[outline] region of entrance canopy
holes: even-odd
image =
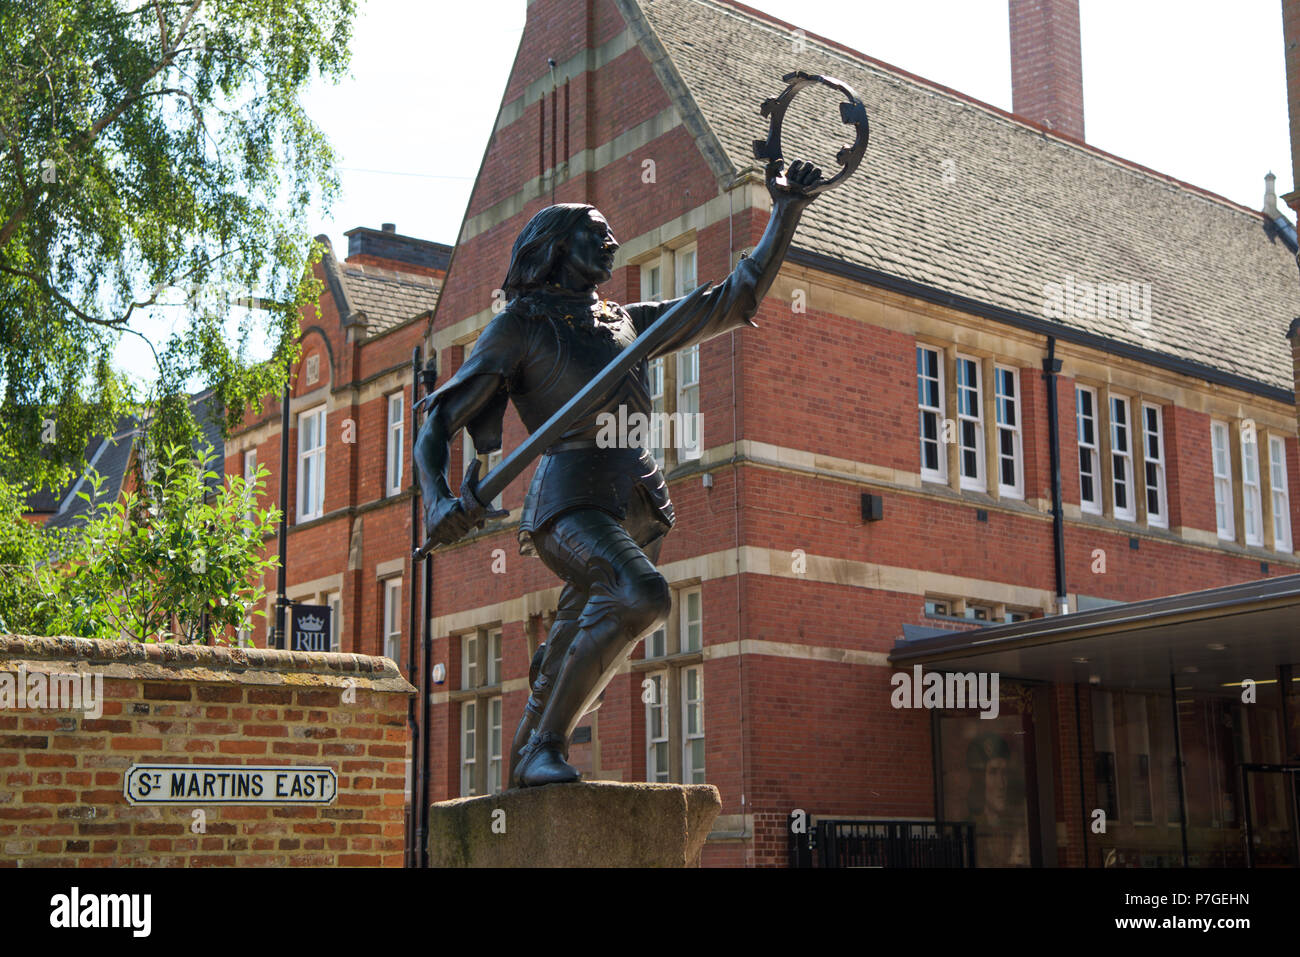
[[[1168,691],[1171,672],[1179,689],[1221,693],[1248,678],[1262,685],[1277,683],[1279,666],[1300,662],[1300,575],[1290,575],[1207,590],[1111,606],[1102,609],[899,641],[890,654],[890,662],[898,667],[924,666],[927,670],[996,672],[1005,677],[1100,685],[1112,689]]]

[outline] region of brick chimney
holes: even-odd
[[[1078,0],[1009,0],[1013,106],[1013,112],[1057,132],[1084,140],[1084,121],[1079,8]]]
[[[348,240],[348,263],[369,264],[405,272],[415,272],[440,278],[445,276],[449,263],[452,247],[444,244],[398,234],[394,223],[383,223],[379,230],[359,226],[343,233]]]

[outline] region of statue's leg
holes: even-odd
[[[672,604],[668,584],[636,541],[612,515],[596,509],[583,509],[563,514],[543,532],[532,535],[539,555],[551,569],[589,594],[578,620],[578,629],[569,644],[532,740],[522,749],[516,783],[522,787],[578,780],[580,774],[563,759],[569,739],[576,725],[604,689],[639,639],[667,619]]]
[[[587,593],[571,583],[565,586],[561,593],[554,622],[548,634],[536,675],[530,682],[531,692],[513,740],[510,762],[510,783],[514,787],[520,753],[527,744],[544,710],[570,643],[579,630],[579,615],[587,600]]]
[[[607,674],[584,703],[575,720],[566,735],[566,742],[571,738],[579,720],[597,709],[604,692],[612,678],[620,669],[623,663],[636,648],[640,640],[662,624],[663,619],[648,626],[634,639],[625,643],[621,650],[617,661],[611,662]],[[628,529],[653,567],[658,560],[663,538],[663,528],[655,525],[652,540],[648,543],[633,529]],[[568,752],[567,745],[563,756],[567,760]]]

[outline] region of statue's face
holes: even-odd
[[[585,285],[592,286],[606,282],[611,278],[615,252],[619,246],[607,221],[599,212],[591,210],[587,217],[576,224],[567,244],[567,271]]]

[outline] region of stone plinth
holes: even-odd
[[[603,782],[581,782],[509,791],[500,794],[457,799],[431,805],[429,837],[430,867],[698,867],[700,852],[722,803],[715,786]]]

